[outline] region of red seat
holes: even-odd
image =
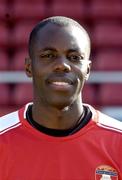
[[[29,38],[30,32],[31,32],[34,25],[34,23],[30,22],[32,23],[26,22],[22,22],[24,23],[18,23],[13,30],[12,34],[13,32],[14,36],[14,39],[13,36],[10,36],[10,42],[11,46],[15,47],[16,48],[21,48],[19,47],[23,48],[27,48],[27,46]]]
[[[9,66],[9,61],[7,52],[3,51],[0,51],[0,70],[7,70]]]
[[[74,4],[73,0],[71,3],[71,0],[61,0],[61,2],[65,4],[65,1],[67,3]],[[84,0],[75,0],[76,5],[78,3],[79,4],[80,3],[84,3]],[[58,2],[58,0],[53,0],[52,3],[54,3],[54,4]]]
[[[84,10],[84,6],[79,0],[77,3],[72,1],[73,2],[62,1],[64,2],[60,1],[54,1],[56,2],[52,4],[50,10],[50,14],[53,15],[57,15],[66,16],[79,19],[83,19],[84,18],[85,8]]]
[[[11,98],[13,106],[14,105],[23,105],[31,101],[32,101],[33,96],[32,89],[32,84],[28,83],[28,84],[21,83],[23,84],[19,84],[15,85],[15,86],[12,93],[12,98]]]
[[[83,103],[91,104],[92,105],[96,105],[97,101],[96,103],[96,90],[94,85],[89,84],[85,84],[85,85],[83,89],[83,93],[82,97],[83,99]]]
[[[1,34],[0,39],[0,47],[5,48],[8,46],[8,39],[9,33],[8,35],[8,30],[4,23],[0,23],[0,36]]]
[[[94,45],[97,47],[109,47],[110,49],[110,47],[114,48],[112,47],[116,47],[118,48],[122,46],[122,29],[120,24],[118,23],[103,23],[99,24],[96,24],[95,28],[94,26],[93,35],[93,40],[92,40]]]
[[[113,70],[117,71],[117,70],[121,71],[122,69],[122,53],[119,51],[108,51],[106,52],[97,53],[99,54],[96,56],[95,69],[96,70],[105,70],[109,71],[107,70],[113,71]]]
[[[45,3],[43,1],[39,2],[41,1],[34,2],[36,3],[29,1],[22,1],[24,2],[19,1],[15,1],[14,5],[13,6],[13,18],[16,20],[31,19],[31,20],[33,19],[37,19],[41,20],[44,17],[45,13]]]
[[[24,50],[16,51],[17,52],[13,55],[15,56],[11,59],[14,59],[12,61],[11,68],[9,69],[14,70],[24,70],[24,68],[25,58],[28,57],[27,52],[27,50],[26,49],[22,49]]]
[[[90,6],[91,11],[90,9],[91,13],[90,11],[91,18],[93,18],[95,20],[99,21],[99,18],[105,19],[109,18],[107,19],[113,19],[120,18],[122,14],[121,13],[121,1],[119,0],[101,0],[103,1],[96,0],[92,0],[91,7]]]
[[[122,84],[115,84],[109,83],[111,84],[103,84],[100,86],[99,93],[99,97],[98,95],[100,105],[105,106],[113,106],[111,105],[117,106],[122,105]]]
[[[4,105],[6,106],[0,105],[0,117],[7,114],[12,112],[18,110],[19,107],[15,106],[10,106]]]
[[[25,3],[33,3],[31,4],[35,3],[33,4],[38,3],[45,3],[45,0],[30,0],[32,1],[28,0],[15,0],[14,3],[18,2],[16,3],[21,2],[22,4]]]
[[[8,105],[10,102],[10,97],[9,99],[10,95],[10,90],[9,85],[5,84],[0,84],[0,105]]]
[[[0,19],[2,20],[6,18],[7,9],[7,5],[4,0],[2,3],[2,0],[0,2]]]

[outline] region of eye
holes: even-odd
[[[69,54],[67,58],[72,62],[76,63],[80,62],[85,58],[81,55],[77,54],[70,54],[70,56]]]
[[[47,60],[51,59],[55,59],[57,55],[56,54],[55,52],[49,51],[45,51],[43,52],[38,56],[42,59],[46,59]]]
[[[41,54],[40,57],[42,58],[46,58],[50,59],[56,57],[53,53],[44,53],[46,54]]]

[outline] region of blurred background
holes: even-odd
[[[122,1],[120,0],[0,0],[0,116],[22,107],[26,103],[32,101],[32,86],[29,79],[25,76],[24,69],[24,60],[27,55],[28,57],[27,45],[29,34],[35,24],[42,19],[50,16],[59,15],[70,17],[78,21],[82,25],[86,28],[91,38],[92,48],[91,57],[92,63],[92,69],[91,76],[89,80],[84,88],[84,96],[83,101],[90,104],[109,115],[118,119],[122,121]]]

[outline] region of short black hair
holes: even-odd
[[[32,49],[33,43],[36,38],[36,36],[39,30],[41,29],[49,23],[50,23],[63,27],[70,26],[68,25],[73,26],[79,27],[86,35],[90,46],[90,39],[88,34],[86,30],[76,21],[70,18],[62,16],[53,16],[45,19],[44,19],[37,24],[33,29],[30,34],[29,38],[29,42],[28,47],[29,54],[31,57],[32,51]]]

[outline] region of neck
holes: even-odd
[[[46,107],[39,105],[36,103],[33,104],[32,112],[33,118],[37,123],[45,127],[55,129],[68,129],[72,127],[76,124],[78,120],[81,116],[83,112],[83,107],[81,99],[80,101],[75,103],[70,106],[66,107],[62,109],[61,110],[54,107]]]

